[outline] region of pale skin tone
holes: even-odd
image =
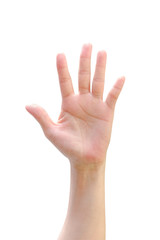
[[[96,65],[93,79],[91,84],[91,62],[92,44],[84,44],[80,56],[78,79],[79,93],[75,95],[72,83],[71,77],[69,72],[66,58],[64,54],[58,54],[56,60],[62,99],[61,111],[57,123],[53,122],[49,115],[43,108],[38,105],[34,105],[26,106],[27,111],[39,122],[45,135],[69,160],[71,169],[71,178],[69,204],[66,218],[61,232],[57,240],[105,240],[106,233],[105,228],[105,167],[107,151],[110,141],[115,108],[116,103],[125,81],[125,76],[118,78],[111,90],[109,92],[105,100],[103,100],[103,96],[107,55],[106,51],[98,51]]]

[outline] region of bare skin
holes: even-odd
[[[61,233],[58,240],[105,240],[105,191],[104,187],[105,171],[105,166],[107,151],[110,141],[115,108],[116,103],[125,81],[125,77],[118,78],[111,90],[109,92],[104,102],[103,95],[107,55],[105,51],[98,51],[95,71],[92,83],[92,87],[90,87],[92,44],[84,44],[81,51],[78,77],[79,89],[79,93],[75,95],[70,74],[68,69],[66,57],[62,54],[57,54],[57,68],[62,98],[61,111],[57,123],[54,123],[45,110],[38,105],[34,105],[26,106],[26,110],[39,122],[45,135],[69,160],[71,168],[71,182],[69,204],[66,219]]]

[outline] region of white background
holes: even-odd
[[[92,58],[92,76],[93,76],[97,52],[101,50],[106,50],[107,54],[106,81],[104,94],[105,98],[108,92],[118,78],[124,75],[126,79],[124,87],[117,102],[111,140],[107,154],[106,177],[106,240],[143,240],[160,240],[160,154],[159,149],[160,129],[159,125],[160,121],[159,107],[160,99],[159,91],[160,73],[160,41],[159,28],[160,18],[158,0],[147,1],[137,0],[118,0],[98,1],[84,0],[79,1],[67,0],[49,1],[35,0],[19,1],[0,0],[0,240],[28,240],[56,239],[61,231],[66,214],[68,203],[70,180],[70,170],[69,162],[45,137],[40,126],[32,116],[25,110],[25,105],[35,103],[45,108],[55,122],[57,120],[61,105],[61,97],[56,66],[56,55],[61,52],[65,53],[75,89],[78,93],[77,87],[79,59],[81,48],[84,43],[92,43],[93,47]]]

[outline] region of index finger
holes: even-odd
[[[68,69],[67,61],[65,55],[62,53],[57,55],[57,68],[59,79],[60,86],[62,97],[63,98],[64,98],[72,94],[74,94],[74,91],[71,78]]]

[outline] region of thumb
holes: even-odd
[[[40,106],[36,104],[31,104],[33,105],[26,105],[25,107],[28,112],[38,121],[41,126],[44,133],[46,136],[46,134],[51,127],[54,127],[52,126],[56,124],[51,120],[51,119],[45,109],[44,109]]]
[[[119,95],[123,87],[125,81],[125,77],[124,76],[120,78],[119,78],[114,85],[110,91],[105,101],[110,109],[114,110],[115,106],[116,103]]]

